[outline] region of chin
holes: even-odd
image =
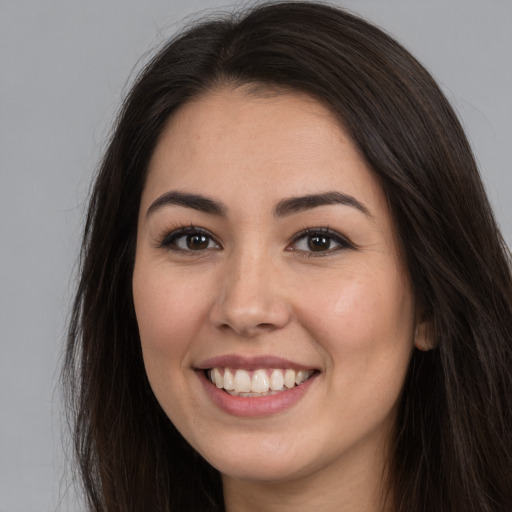
[[[267,482],[281,482],[297,480],[317,471],[330,462],[328,458],[321,454],[315,454],[311,444],[306,441],[298,443],[289,438],[269,436],[265,440],[259,431],[251,441],[246,434],[242,440],[231,439],[230,443],[204,443],[205,450],[200,446],[196,447],[197,451],[214,467],[225,477],[239,480]]]
[[[284,460],[268,460],[262,464],[261,461],[256,462],[246,458],[237,460],[220,460],[217,464],[213,464],[218,470],[224,478],[257,482],[272,482],[279,483],[296,480],[307,475],[303,467],[299,464]]]

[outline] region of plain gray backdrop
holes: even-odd
[[[182,20],[191,14],[217,7],[228,8],[234,4],[216,0],[0,0],[0,445],[0,512],[76,511],[85,509],[77,504],[72,491],[65,492],[71,481],[71,471],[62,447],[67,442],[62,421],[58,379],[65,329],[74,286],[73,275],[89,183],[105,144],[111,121],[135,72],[146,61],[149,51],[182,26]],[[417,56],[435,76],[461,118],[474,149],[489,194],[507,242],[512,243],[512,0],[338,0],[338,4],[357,12],[391,33]]]

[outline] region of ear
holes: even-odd
[[[433,325],[432,321],[428,320],[424,320],[417,323],[415,331],[414,340],[414,344],[417,349],[421,351],[429,351],[435,347],[434,335],[433,330]]]

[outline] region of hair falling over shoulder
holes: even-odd
[[[338,8],[315,2],[281,2],[264,4],[237,14],[213,17],[193,25],[168,42],[139,75],[122,108],[91,193],[82,246],[78,285],[69,328],[63,377],[79,473],[90,512],[188,511],[224,511],[221,476],[187,444],[156,402],[145,373],[131,289],[138,211],[149,159],[167,121],[180,106],[201,93],[224,84],[251,84],[303,92],[322,102],[340,119],[385,190],[396,226],[404,258],[418,303],[431,328],[432,350],[414,352],[400,403],[389,470],[389,495],[395,512],[511,512],[512,506],[512,284],[510,254],[498,230],[466,138],[456,116],[431,76],[405,49],[377,27]]]

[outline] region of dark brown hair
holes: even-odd
[[[131,290],[138,209],[148,163],[166,121],[180,105],[214,87],[253,84],[307,93],[327,106],[340,119],[381,184],[387,196],[414,291],[425,317],[431,321],[434,350],[414,352],[401,399],[390,466],[390,492],[396,512],[510,512],[512,508],[512,284],[509,253],[501,238],[485,194],[468,142],[454,113],[429,73],[400,45],[376,27],[344,11],[320,3],[282,2],[261,5],[243,13],[219,17],[196,24],[168,43],[143,70],[124,103],[92,192],[83,241],[79,284],[70,325],[64,372],[74,430],[76,453],[90,510],[98,512],[183,511],[222,511],[223,503],[220,477],[181,437],[159,406],[151,390],[144,370]]]

